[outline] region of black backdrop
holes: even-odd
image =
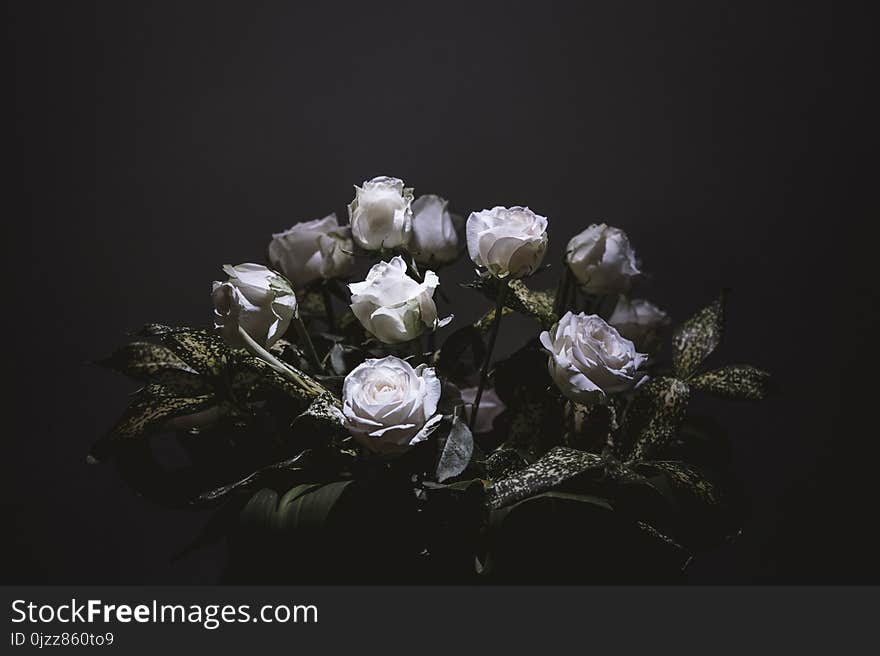
[[[873,401],[877,302],[867,221],[877,219],[877,197],[869,198],[875,132],[867,105],[873,49],[865,16],[839,5],[621,2],[383,3],[56,3],[20,1],[8,5],[10,146],[6,149],[13,169],[5,217],[5,373],[7,420],[3,435],[3,582],[207,582],[215,579],[224,557],[219,548],[171,565],[167,558],[196,532],[204,515],[155,509],[123,487],[112,468],[86,466],[87,447],[113,422],[133,386],[85,363],[120,343],[125,332],[148,321],[200,325],[210,322],[209,286],[224,262],[261,261],[270,232],[335,210],[343,215],[354,184],[378,174],[400,176],[419,191],[443,194],[462,213],[498,204],[526,204],[551,218],[550,262],[557,262],[565,241],[588,223],[602,219],[626,229],[651,276],[647,294],[679,320],[731,286],[729,331],[717,361],[750,361],[774,372],[783,394],[759,406],[704,402],[729,428],[754,512],[740,540],[693,563],[689,578],[696,582],[876,582],[876,429],[868,419]],[[486,305],[474,292],[462,291],[456,314],[466,321]],[[507,325],[501,351],[511,348],[535,327],[524,321]],[[469,268],[462,264],[443,280],[464,280]]]

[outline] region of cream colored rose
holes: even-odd
[[[629,288],[632,278],[640,273],[633,250],[626,234],[621,230],[604,224],[592,225],[568,241],[566,252],[566,260],[570,269],[584,291],[591,294],[605,294],[623,292]]]
[[[661,329],[670,323],[667,313],[645,299],[629,299],[622,295],[618,299],[608,323],[616,328],[621,335],[630,340],[640,349],[650,351],[656,345]]]
[[[421,264],[447,264],[458,258],[459,242],[452,216],[448,208],[448,201],[436,195],[422,195],[412,203],[413,217],[413,231],[410,249],[416,261]]]
[[[605,401],[608,395],[626,391],[633,388],[644,375],[639,370],[647,356],[636,351],[634,344],[629,340],[622,337],[614,327],[610,326],[599,316],[581,313],[577,315],[567,312],[550,330],[540,333],[540,343],[549,352],[548,367],[550,375],[561,392],[570,399],[586,405]]]
[[[407,275],[407,266],[402,257],[396,256],[388,262],[379,262],[371,268],[365,281],[348,285],[352,295],[351,309],[356,317],[367,331],[385,344],[396,344],[406,342],[416,338],[426,329],[433,330],[447,324],[452,318],[439,319],[433,297],[434,292],[439,284],[439,277],[432,271],[425,271],[424,282],[420,283]]]
[[[433,368],[422,365],[415,368],[400,358],[389,356],[381,359],[368,359],[349,373],[343,384],[343,412],[347,429],[357,442],[374,452],[390,454],[402,452],[411,446],[426,439],[436,429],[443,416],[436,411],[441,394],[441,384]]]
[[[214,305],[215,326],[221,330],[225,340],[232,346],[239,347],[245,345],[239,333],[239,325],[256,342],[267,349],[283,336],[297,312],[297,299],[288,281],[275,272],[262,265],[247,263],[235,266],[225,265],[222,270],[229,276],[226,282],[213,282],[212,297]]]
[[[515,207],[507,208],[498,206],[491,209],[472,213],[466,223],[466,235],[468,251],[471,258],[478,267],[486,269],[493,277],[517,279],[531,274],[540,266],[547,248],[547,219],[523,207]]]
[[[335,213],[321,219],[298,223],[286,231],[274,234],[269,246],[269,258],[272,265],[283,273],[297,289],[301,289],[315,281],[343,277],[349,274],[354,264],[352,239],[349,226],[339,226]]]
[[[360,187],[355,186],[356,196],[349,206],[349,212],[352,235],[355,242],[366,250],[389,249],[408,246],[412,229],[412,211],[413,189],[404,187],[404,182],[397,178],[380,176],[366,182]]]

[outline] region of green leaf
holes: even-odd
[[[529,462],[514,449],[504,445],[502,445],[490,454],[483,463],[488,477],[494,480],[505,478],[522,469],[528,466]]]
[[[303,452],[292,458],[270,465],[252,473],[236,482],[218,487],[202,494],[196,499],[195,503],[201,503],[214,501],[221,499],[238,490],[260,484],[266,484],[267,481],[277,477],[290,475],[304,471],[304,457],[307,452]]]
[[[717,347],[722,337],[726,294],[722,293],[718,299],[707,307],[701,310],[674,330],[672,339],[673,349],[673,364],[676,374],[679,378],[686,379],[693,375],[697,369],[703,362]]]
[[[566,445],[578,449],[592,451],[602,451],[618,428],[617,414],[618,410],[617,404],[613,398],[609,404],[593,404],[586,406],[579,403],[571,403],[571,413],[572,419],[571,430],[566,436]]]
[[[294,420],[291,430],[293,437],[299,440],[305,439],[314,440],[318,443],[340,441],[346,437],[347,433],[344,428],[344,417],[341,411],[341,401],[328,391],[313,399],[305,411],[298,415]]]
[[[274,369],[266,361],[248,354],[239,352],[233,357],[231,371],[231,389],[236,396],[249,399],[259,397],[272,392],[282,392],[305,403],[309,403],[318,396],[329,393],[327,389],[311,376],[301,371],[291,367],[293,375],[297,380],[292,380]]]
[[[505,305],[513,310],[535,319],[545,328],[551,327],[559,319],[554,310],[555,290],[534,291],[529,289],[522,280],[512,280],[508,282],[509,290],[505,297]],[[486,277],[467,283],[463,286],[480,290],[485,296],[494,302],[498,297],[500,281],[493,277]]]
[[[157,333],[161,341],[192,368],[199,373],[210,376],[217,376],[221,374],[225,366],[231,350],[219,334],[211,331],[182,327]],[[154,324],[152,328],[155,334],[156,329]]]
[[[638,387],[623,417],[620,430],[614,440],[614,451],[616,456],[623,461],[641,460],[659,454],[670,441],[684,420],[690,395],[688,385],[680,380],[673,378],[662,377],[652,379]]]
[[[709,506],[716,506],[722,504],[722,492],[700,469],[687,463],[679,461],[652,461],[640,463],[635,467],[636,471],[646,477],[659,472],[665,476],[672,490],[683,493],[702,505]]]
[[[261,489],[252,497],[241,511],[240,522],[243,527],[267,530],[273,533],[289,534],[298,530],[319,528],[323,526],[336,504],[341,498],[352,481],[339,481],[328,484],[312,483],[296,485],[279,498],[277,492],[267,488]]]
[[[99,460],[109,455],[113,444],[118,441],[137,439],[150,434],[160,432],[167,421],[175,417],[192,414],[216,405],[217,401],[213,394],[207,394],[191,397],[182,397],[171,394],[158,385],[150,385],[136,394],[120,420],[110,432],[95,444],[90,453],[92,457]]]
[[[762,400],[767,394],[771,374],[749,365],[734,365],[699,374],[690,380],[691,387],[725,398],[740,400]]]
[[[490,504],[492,508],[499,508],[555,487],[569,479],[592,469],[598,470],[604,468],[602,456],[566,447],[555,447],[533,464],[504,479],[495,481],[490,489]]]
[[[199,375],[173,352],[168,347],[148,342],[134,341],[116,350],[110,357],[96,362],[98,365],[109,368],[139,381],[158,384],[177,395],[184,396],[191,396],[210,393],[212,388],[209,382]]]
[[[462,473],[467,467],[471,460],[474,450],[474,440],[470,429],[457,413],[453,418],[451,428],[447,437],[437,466],[436,475],[437,481],[441,483]]]

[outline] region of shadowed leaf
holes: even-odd
[[[689,399],[689,386],[678,379],[662,377],[649,380],[638,388],[622,419],[620,431],[615,438],[614,451],[617,457],[624,461],[639,460],[659,454],[672,438],[684,419]]]
[[[135,334],[140,336],[157,338],[196,372],[210,376],[215,376],[221,373],[230,349],[224,342],[219,334],[209,331],[185,327],[172,328],[161,324],[148,324]]]
[[[720,297],[710,305],[698,312],[692,317],[675,329],[672,339],[673,349],[673,364],[676,374],[679,378],[686,379],[693,375],[697,369],[719,344],[723,330],[725,299],[726,294],[722,293]]]
[[[110,357],[96,362],[100,366],[106,367],[140,381],[162,385],[168,391],[181,396],[191,396],[209,393],[213,390],[210,383],[198,374],[172,351],[164,346],[148,342],[136,341],[117,349]]]
[[[294,457],[261,469],[236,482],[218,487],[202,494],[196,499],[196,503],[215,501],[224,497],[237,490],[253,486],[257,484],[265,484],[267,480],[296,472],[303,472],[303,457],[306,453],[302,453]]]
[[[713,394],[724,398],[740,400],[761,400],[767,395],[770,378],[769,373],[748,365],[734,365],[699,374],[691,379],[690,384],[693,388]]]
[[[603,468],[603,460],[599,455],[564,447],[555,447],[536,462],[507,478],[495,481],[490,490],[491,495],[490,504],[492,508],[499,508],[550,489],[573,477],[591,469]]]
[[[505,478],[522,469],[528,466],[529,462],[514,449],[506,446],[501,446],[490,454],[484,462],[486,474],[489,478],[495,480]]]
[[[89,455],[99,460],[108,455],[114,442],[139,438],[153,433],[160,432],[165,423],[172,418],[195,413],[217,404],[216,397],[212,394],[206,394],[193,397],[182,397],[170,394],[158,385],[149,385],[135,395],[121,419],[109,433],[95,444]]]
[[[304,529],[321,528],[334,507],[352,481],[338,481],[328,484],[312,483],[296,485],[279,498],[278,493],[266,488],[260,490],[252,497],[241,511],[240,522],[243,527],[285,534]]]
[[[505,297],[505,306],[515,311],[535,319],[545,328],[552,326],[558,319],[554,311],[555,290],[534,291],[529,289],[522,280],[512,280],[508,282],[509,290]],[[494,302],[498,295],[500,282],[492,277],[486,277],[467,283],[463,286],[480,290],[488,298]]]

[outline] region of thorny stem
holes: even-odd
[[[486,354],[481,371],[479,383],[471,412],[469,424],[469,428],[473,431],[481,399],[485,386],[494,348],[503,314],[504,300],[509,287],[507,281],[500,281],[500,287],[496,303],[495,314],[493,321]]]

